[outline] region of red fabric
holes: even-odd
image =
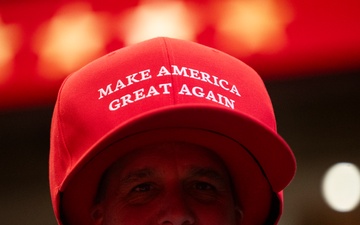
[[[140,138],[143,133],[151,130],[164,129],[159,135],[166,137],[168,128],[183,128],[216,134],[234,142],[252,159],[250,164],[255,165],[259,172],[247,171],[253,181],[264,180],[269,183],[273,192],[279,194],[292,178],[295,172],[295,160],[289,147],[276,131],[276,123],[270,99],[262,81],[255,71],[237,59],[216,50],[195,43],[166,38],[156,38],[111,53],[91,63],[68,77],[60,91],[53,117],[51,143],[50,168],[51,193],[55,212],[60,221],[59,208],[64,203],[60,201],[58,190],[63,193],[65,199],[71,199],[66,204],[67,219],[78,225],[88,224],[88,211],[96,189],[95,184],[99,181],[102,171],[117,157],[121,156],[123,152],[114,153],[101,163],[96,163],[99,154],[106,154],[106,147],[119,140],[125,140],[130,136],[140,135],[138,142],[144,143],[148,140]],[[249,211],[250,219],[244,224],[256,224],[268,214],[268,203],[262,203],[260,199],[271,196],[269,189],[262,190],[254,187],[252,195],[241,196],[246,204],[250,204]],[[235,183],[244,177],[243,169],[238,162],[238,150],[231,151],[216,151],[227,162]],[[254,195],[258,195],[259,201],[253,202]],[[89,186],[78,182],[85,179]],[[99,169],[88,164],[101,165]],[[211,148],[218,143],[211,141]],[[170,139],[179,138],[171,135]],[[256,211],[254,205],[260,206]],[[255,183],[249,181],[249,186]],[[190,138],[192,142],[198,141]]]

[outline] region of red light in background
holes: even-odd
[[[11,75],[12,71],[13,71],[14,61],[13,61],[16,54],[19,49],[21,40],[21,31],[19,27],[15,24],[7,24],[3,23],[1,17],[0,18],[0,84],[6,82],[7,78]]]
[[[37,69],[39,74],[50,79],[61,79],[68,74],[74,71],[93,59],[106,53],[105,46],[108,40],[108,30],[106,25],[108,20],[105,15],[98,13],[94,13],[91,9],[91,5],[87,3],[75,3],[62,6],[50,20],[42,24],[34,36],[33,48],[39,57],[38,65]]]
[[[203,25],[200,20],[201,16],[201,11],[192,4],[181,1],[159,1],[148,0],[144,1],[141,1],[138,6],[130,8],[117,16],[118,21],[117,26],[119,30],[119,38],[124,40],[125,44],[130,45],[153,37],[164,36],[188,40],[195,41],[202,25]]]
[[[287,43],[287,35],[285,31],[287,27],[291,22],[293,18],[293,9],[285,1],[263,0],[244,0],[242,1],[234,1],[214,2],[212,11],[216,12],[215,25],[217,31],[215,44],[225,51],[238,56],[248,56],[257,53],[264,53],[268,54],[275,53],[283,48]]]
[[[51,1],[39,0],[32,1],[0,2],[0,108],[15,106],[25,106],[54,101],[56,93],[64,77],[99,56],[121,47],[156,36],[166,36],[190,40],[202,43],[229,53],[241,59],[260,73],[265,79],[288,78],[292,76],[309,75],[344,69],[359,68],[360,50],[360,32],[358,28],[360,1],[346,0],[340,4],[323,0],[318,1],[272,0],[205,0],[154,0],[124,1],[101,0],[77,1]]]

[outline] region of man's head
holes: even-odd
[[[118,50],[96,60],[68,77],[60,89],[53,117],[51,136],[50,167],[50,189],[54,208],[59,224],[80,225],[89,225],[97,218],[105,218],[104,207],[108,213],[111,203],[104,200],[101,205],[96,202],[97,190],[105,171],[113,171],[109,167],[143,149],[141,155],[148,154],[145,149],[160,143],[188,143],[188,148],[181,148],[189,154],[180,154],[184,157],[197,156],[203,150],[195,151],[194,146],[209,150],[223,162],[230,176],[237,209],[241,209],[241,225],[275,224],[281,214],[282,208],[282,191],[293,177],[295,170],[294,156],[285,141],[277,134],[275,118],[269,96],[262,81],[255,71],[237,59],[216,50],[191,42],[167,38],[156,38]],[[226,209],[233,208],[229,201]],[[104,190],[112,190],[112,185]],[[94,204],[99,207],[94,211]],[[208,215],[216,215],[209,211]]]
[[[168,224],[179,225],[203,224],[208,225],[233,225],[240,224],[242,214],[234,194],[230,175],[221,159],[210,150],[203,147],[188,143],[174,142],[169,142],[142,147],[131,152],[112,165],[103,176],[102,182],[99,187],[97,199],[92,213],[95,225],[128,225],[157,224],[164,225]]]

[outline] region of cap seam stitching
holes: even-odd
[[[167,38],[163,37],[162,39],[164,44],[165,56],[165,57],[167,60],[168,68],[171,68],[171,62],[176,60],[173,59],[172,61],[170,55],[170,50],[171,46],[170,45],[167,41]],[[178,101],[177,103],[175,92],[172,92],[172,99],[173,105],[177,105]],[[170,75],[171,80],[171,84],[174,85],[174,79],[172,75]]]

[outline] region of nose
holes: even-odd
[[[160,207],[160,209],[158,219],[158,224],[161,225],[194,225],[195,223],[195,216],[192,209],[191,205],[181,193],[176,193],[172,192],[172,193],[167,194],[164,198]]]

